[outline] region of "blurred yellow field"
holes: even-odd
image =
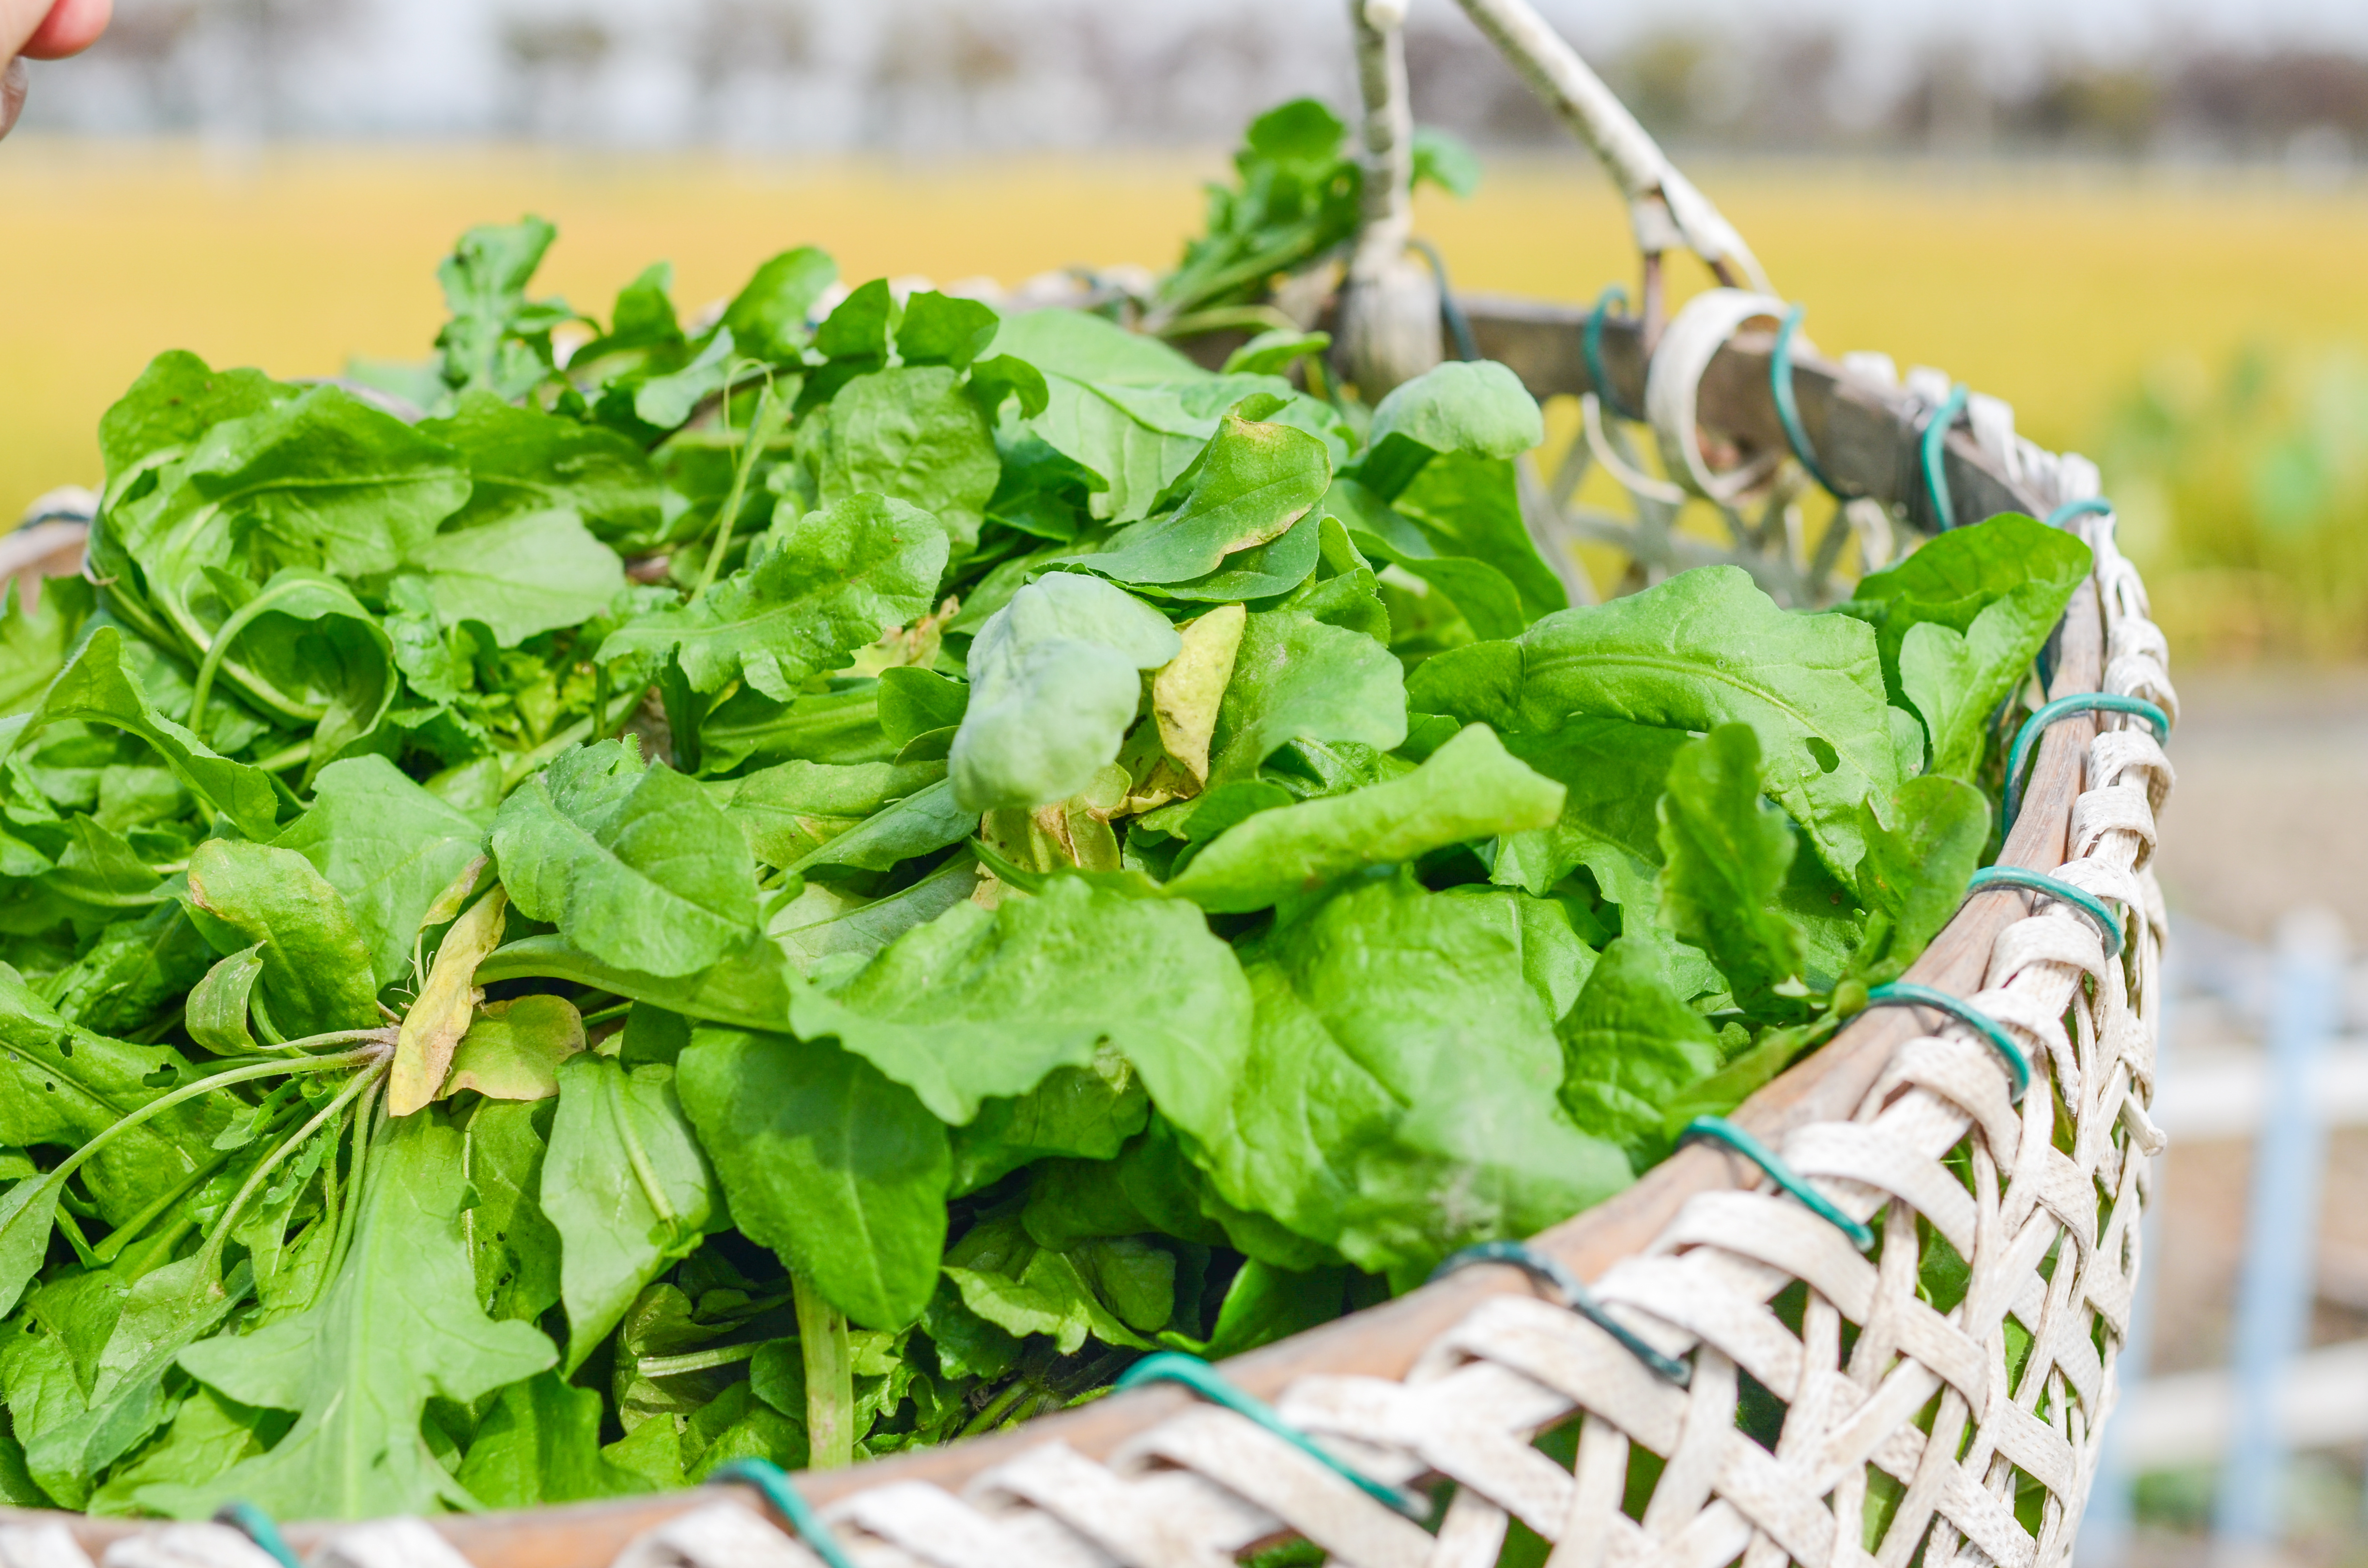
[[[441,316],[432,269],[451,236],[469,222],[539,211],[562,227],[544,284],[595,312],[648,260],[671,259],[687,308],[729,291],[766,255],[803,241],[831,249],[847,276],[1018,277],[1077,260],[1167,263],[1199,216],[1198,181],[1224,172],[1222,156],[1038,157],[931,165],[841,159],[612,156],[514,149],[271,149],[229,153],[180,143],[105,143],[24,139],[0,153],[0,518],[51,485],[96,479],[95,421],[154,352],[175,347],[290,375],[334,372],[348,353],[423,358]],[[2054,166],[1834,166],[1768,163],[1710,167],[1700,180],[1757,245],[1780,289],[1809,304],[1808,331],[1825,348],[1881,347],[1906,363],[1930,362],[2016,403],[2025,430],[2054,445],[2090,440],[2112,401],[2166,356],[2215,365],[2240,345],[2367,344],[2368,196],[2294,189],[2271,173],[2148,176]],[[1427,196],[1423,217],[1462,287],[1577,299],[1632,271],[1623,217],[1602,179],[1577,151],[1495,159],[1484,191],[1469,203]]]

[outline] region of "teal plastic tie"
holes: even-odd
[[[2032,752],[2046,728],[2062,720],[2089,711],[2108,711],[2145,718],[2159,742],[2168,742],[2171,723],[2162,708],[2143,699],[2107,693],[2078,693],[2051,701],[2033,712],[2020,729],[2010,749],[2007,767],[2003,823],[2009,831],[2018,818],[2023,793],[2023,773]]]
[[[761,1458],[747,1458],[729,1462],[709,1474],[708,1484],[743,1483],[756,1487],[777,1514],[786,1520],[793,1531],[830,1568],[855,1568],[854,1562],[781,1467]]]
[[[302,1568],[300,1560],[287,1543],[271,1517],[254,1505],[242,1501],[232,1501],[222,1506],[213,1516],[215,1522],[238,1531],[285,1568]]]
[[[1115,1383],[1118,1392],[1155,1381],[1171,1381],[1183,1385],[1204,1399],[1247,1419],[1299,1449],[1370,1496],[1405,1517],[1421,1522],[1428,1519],[1429,1506],[1416,1502],[1402,1490],[1373,1480],[1338,1460],[1283,1420],[1272,1408],[1235,1387],[1211,1363],[1190,1354],[1161,1351],[1131,1365]]]
[[[1947,399],[1930,416],[1921,434],[1920,453],[1921,469],[1937,531],[1946,531],[1955,526],[1952,500],[1942,460],[1945,436],[1964,410],[1969,395],[1967,388],[1962,383],[1953,386]]]
[[[1725,1118],[1706,1115],[1693,1118],[1679,1133],[1679,1144],[1700,1139],[1719,1142],[1759,1167],[1778,1187],[1844,1233],[1860,1252],[1872,1251],[1877,1238],[1869,1227],[1847,1214],[1824,1195],[1814,1189],[1774,1153],[1740,1126]]]
[[[1771,395],[1779,419],[1792,453],[1813,480],[1837,499],[1846,501],[1853,498],[1840,491],[1819,463],[1800,418],[1793,383],[1792,346],[1806,308],[1796,303],[1790,308],[1779,325],[1770,359]]]
[[[2018,888],[2034,892],[2078,909],[2096,926],[2103,940],[2108,958],[2120,956],[2125,939],[2122,919],[2097,895],[2055,877],[2021,868],[1996,865],[1978,869],[1968,881],[1967,897],[1989,889]]]
[[[1489,1263],[1517,1267],[1557,1293],[1565,1307],[1604,1331],[1655,1374],[1680,1389],[1690,1386],[1691,1368],[1688,1362],[1657,1350],[1612,1316],[1564,1264],[1518,1241],[1493,1241],[1463,1248],[1441,1262],[1429,1278],[1435,1281],[1467,1267]]]
[[[2012,1081],[2011,1099],[2018,1103],[2025,1096],[2032,1074],[2029,1060],[2021,1047],[1997,1020],[1960,998],[1929,986],[1907,982],[1894,982],[1869,990],[1867,1007],[1892,1006],[1925,1006],[1946,1013],[1982,1035],[2007,1067]]]
[[[2113,504],[2102,497],[2090,497],[2066,503],[2052,511],[2044,520],[2049,527],[2063,529],[2075,518],[2085,516],[2112,516],[2114,511]]]
[[[1582,335],[1583,356],[1590,382],[1604,406],[1618,416],[1633,421],[1640,419],[1641,415],[1625,408],[1613,388],[1602,358],[1602,332],[1605,317],[1611,302],[1616,300],[1624,309],[1628,297],[1623,287],[1614,283],[1601,291],[1588,315]]]

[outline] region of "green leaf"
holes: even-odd
[[[711,774],[729,772],[748,761],[807,760],[836,764],[892,761],[902,748],[889,742],[878,723],[878,685],[876,680],[838,680],[826,691],[801,695],[785,705],[749,689],[728,698],[701,722],[700,732],[704,770]]]
[[[1934,624],[1964,634],[1986,611],[2001,602],[2012,605],[2027,636],[2034,625],[2041,642],[2092,566],[2090,552],[2078,537],[2020,514],[2004,513],[1970,527],[1947,530],[1893,567],[1861,577],[1843,612],[1873,624],[1886,670],[1895,670],[1908,631],[1918,624]]]
[[[552,1102],[499,1102],[487,1100],[470,1108],[460,1120],[466,1141],[465,1155],[468,1178],[480,1201],[463,1213],[462,1225],[471,1248],[478,1300],[494,1319],[535,1322],[561,1300],[562,1238],[541,1210],[538,1196],[555,1107]]]
[[[555,979],[591,987],[696,1018],[752,1028],[786,1027],[794,972],[780,946],[763,937],[755,937],[714,965],[680,976],[660,976],[608,964],[571,946],[562,936],[552,934],[524,937],[495,950],[477,966],[474,977],[479,985],[526,978]]]
[[[1053,573],[1024,587],[979,631],[969,653],[972,695],[949,758],[956,800],[965,809],[1032,808],[1076,795],[1114,757],[1142,700],[1139,672],[1163,665],[1181,650],[1181,639],[1161,616],[1121,589],[1082,574]]]
[[[224,603],[234,607],[213,631],[211,654],[201,668],[192,699],[192,727],[209,733],[213,715],[199,710],[217,671],[257,704],[283,719],[313,725],[313,754],[324,759],[377,725],[393,699],[398,684],[390,639],[378,621],[336,578],[304,567],[277,570],[260,589],[214,567],[205,574]]]
[[[273,404],[298,397],[304,389],[276,381],[254,369],[215,370],[198,356],[183,349],[159,354],[102,417],[98,428],[99,449],[108,480],[108,501],[121,499],[135,477],[181,455],[218,424],[267,411]]]
[[[30,709],[63,667],[94,607],[91,586],[78,578],[54,578],[37,585],[32,578],[14,577],[0,585],[0,718]],[[39,603],[28,610],[27,601],[36,596]]]
[[[1448,1252],[1482,1240],[1532,1234],[1625,1186],[1630,1171],[1616,1147],[1576,1130],[1552,1103],[1562,1060],[1544,1006],[1524,977],[1520,930],[1505,901],[1429,894],[1406,875],[1357,883],[1244,951],[1257,1011],[1248,1059],[1224,1080],[1214,1118],[1188,1119],[1160,1104],[1191,1139],[1195,1156],[1227,1202],[1272,1216],[1299,1235],[1333,1246],[1359,1267],[1414,1281]]]
[[[851,652],[927,612],[947,558],[947,536],[931,517],[899,500],[858,494],[790,522],[768,554],[688,605],[639,617],[608,637],[598,650],[602,663],[677,656],[694,690],[710,693],[738,678],[774,700],[789,701],[810,676],[841,668]]]
[[[1047,1335],[1059,1355],[1077,1354],[1089,1337],[1115,1346],[1150,1347],[1099,1300],[1073,1256],[1039,1246],[1024,1233],[1016,1214],[978,1223],[948,1252],[944,1268],[970,1312],[1015,1335]],[[1167,1263],[1172,1292],[1173,1256],[1161,1254]],[[1164,1311],[1154,1329],[1166,1322]]]
[[[1500,847],[1494,880],[1543,896],[1574,869],[1584,867],[1592,874],[1604,897],[1630,911],[1636,924],[1650,926],[1660,903],[1656,883],[1662,862],[1656,802],[1677,754],[1689,743],[1685,733],[1614,720],[1581,718],[1544,734],[1508,736],[1507,748],[1534,771],[1566,787],[1561,814],[1552,828],[1508,836]]]
[[[1374,409],[1367,454],[1359,465],[1358,479],[1383,501],[1393,501],[1434,457],[1450,452],[1493,460],[1508,459],[1539,446],[1545,437],[1538,405],[1511,369],[1492,360],[1446,361],[1390,392]]]
[[[936,763],[834,765],[803,761],[791,762],[707,786],[728,817],[739,826],[756,858],[775,867],[787,867],[858,825],[894,801],[900,801],[944,778],[944,766]]]
[[[968,838],[979,829],[979,814],[957,804],[953,781],[941,778],[887,806],[847,832],[814,848],[787,868],[817,881],[861,869],[884,870],[905,859],[933,852]]]
[[[1971,784],[1939,775],[1910,779],[1896,795],[1892,813],[1896,826],[1883,828],[1869,809],[1863,829],[1867,848],[1855,881],[1860,895],[1876,915],[1854,969],[1879,981],[1901,974],[1955,914],[1988,840],[1990,818],[1987,797]]]
[[[632,389],[631,408],[633,418],[655,430],[669,430],[687,422],[703,400],[724,392],[734,358],[734,337],[728,328],[718,328],[689,363],[641,381]],[[609,402],[603,399],[603,417],[609,417]]]
[[[289,1038],[334,1030],[370,1028],[379,1023],[370,949],[338,891],[294,850],[215,838],[200,845],[188,862],[188,898],[193,911],[235,934],[234,942],[217,943],[227,951],[261,943],[262,988],[273,1023]]]
[[[1140,1070],[1156,1103],[1172,1114],[1208,1102],[1207,1073],[1224,1071],[1239,1051],[1247,1006],[1233,956],[1190,906],[1165,901],[1131,899],[1059,877],[1037,897],[1007,899],[994,913],[964,902],[901,937],[839,987],[799,992],[791,1005],[795,1028],[804,1039],[829,1035],[910,1089],[940,1120],[970,1122],[986,1098],[1026,1094],[1057,1066],[1087,1066],[1106,1040]]]
[[[939,365],[910,365],[858,377],[839,391],[829,405],[827,436],[818,476],[820,500],[825,507],[867,494],[903,502],[933,515],[962,554],[975,545],[984,511],[1000,476],[1000,463],[985,416],[962,388],[959,369]]]
[[[226,1283],[213,1278],[211,1259],[193,1256],[168,1263],[133,1283],[97,1363],[85,1412],[71,1421],[46,1428],[27,1443],[27,1467],[54,1494],[63,1489],[59,1477],[85,1486],[171,1417],[174,1405],[162,1386],[179,1352],[217,1329],[252,1287],[251,1274],[242,1266]]]
[[[1610,717],[1665,728],[1705,733],[1725,723],[1749,723],[1762,745],[1767,791],[1802,825],[1827,866],[1847,878],[1862,854],[1857,804],[1873,790],[1885,801],[1901,782],[1872,632],[1847,617],[1788,615],[1758,589],[1739,568],[1718,566],[1691,570],[1633,597],[1547,616],[1512,646],[1520,666],[1518,710],[1521,728],[1550,731],[1575,716]],[[1474,660],[1499,668],[1508,656],[1500,644],[1477,644],[1428,660],[1417,676],[1411,699],[1428,710],[1448,711],[1462,666]]]
[[[150,599],[191,651],[210,647],[212,631],[200,606],[212,596],[207,567],[261,582],[281,567],[301,567],[349,578],[393,571],[416,552],[468,498],[472,483],[456,450],[334,386],[318,386],[262,412],[214,426],[181,460],[161,471],[155,490],[113,508],[110,525],[143,573]]]
[[[253,987],[262,973],[264,943],[259,942],[220,960],[188,993],[185,1003],[183,1026],[192,1041],[204,1050],[224,1056],[246,1054],[258,1049],[248,1027],[248,1014]]]
[[[144,1495],[145,1488],[160,1484],[183,1485],[209,1479],[266,1450],[265,1432],[274,1430],[279,1419],[271,1413],[241,1405],[199,1384],[183,1401],[162,1437],[130,1461],[116,1468],[88,1499],[87,1508],[96,1517],[170,1514],[158,1502]]]
[[[254,767],[226,759],[211,751],[184,727],[156,711],[126,665],[122,632],[115,626],[102,625],[95,631],[30,712],[0,722],[0,762],[20,747],[27,734],[61,720],[97,722],[127,732],[145,741],[197,796],[253,838],[268,838],[278,831],[279,791],[271,776]]]
[[[931,1297],[946,1234],[950,1158],[944,1127],[916,1098],[860,1058],[828,1043],[701,1026],[678,1062],[681,1100],[719,1172],[736,1226],[751,1240],[773,1249],[788,1267],[808,1277],[834,1306],[865,1326],[896,1330],[916,1320]]]
[[[554,1097],[560,1091],[559,1070],[566,1061],[586,1050],[586,1040],[581,1017],[573,1005],[560,997],[539,994],[484,1004],[453,1051],[448,1076],[436,1097],[446,1097],[467,1089],[492,1100],[531,1101]]]
[[[557,1372],[546,1371],[504,1388],[480,1424],[454,1480],[476,1502],[486,1508],[511,1509],[594,1499],[644,1490],[641,1479],[606,1461],[599,1446],[603,1403],[598,1390],[571,1386]]]
[[[445,381],[457,389],[483,389],[504,398],[516,397],[538,381],[550,362],[549,330],[570,316],[561,301],[528,301],[525,290],[557,231],[547,221],[530,217],[510,225],[480,225],[466,232],[437,272],[451,318],[438,337]]]
[[[1439,557],[1470,558],[1492,568],[1516,589],[1525,614],[1531,618],[1565,608],[1570,601],[1561,580],[1538,552],[1522,518],[1514,468],[1509,460],[1450,453],[1432,460],[1395,498],[1393,510],[1413,524]]]
[[[637,1294],[670,1265],[697,1248],[718,1217],[713,1174],[682,1110],[672,1069],[654,1063],[629,1070],[613,1058],[586,1052],[559,1067],[559,1107],[542,1171],[540,1207],[563,1239],[562,1288],[571,1333],[563,1371],[573,1372],[617,1324]]]
[[[814,347],[828,358],[885,358],[890,334],[897,315],[897,305],[886,278],[875,278],[851,290],[823,321],[814,338]]]
[[[1461,139],[1435,126],[1417,126],[1414,131],[1412,182],[1417,186],[1428,181],[1460,198],[1468,198],[1475,193],[1481,182],[1482,168],[1475,154]]]
[[[812,246],[801,246],[777,255],[762,264],[727,307],[722,324],[732,332],[740,353],[774,362],[794,360],[810,337],[805,322],[814,304],[837,278],[837,265],[826,254]]]
[[[241,1335],[222,1335],[181,1350],[180,1364],[194,1376],[241,1403],[300,1412],[296,1424],[273,1449],[198,1486],[158,1491],[201,1504],[236,1496],[282,1517],[363,1517],[468,1506],[472,1501],[437,1461],[419,1430],[430,1397],[466,1403],[552,1365],[551,1342],[526,1323],[488,1320],[475,1300],[475,1276],[462,1229],[462,1135],[437,1111],[381,1124],[349,1253],[321,1302],[306,1312]]]
[[[2076,536],[2009,512],[1941,535],[1895,567],[1863,577],[1843,612],[1873,624],[1891,697],[1912,707],[1923,721],[1931,749],[1928,772],[1972,780],[1981,769],[1992,714],[2023,679],[2033,658],[2093,564],[2090,551]]]
[[[1256,813],[1214,840],[1167,886],[1169,893],[1219,912],[1247,912],[1304,893],[1370,866],[1409,861],[1436,848],[1470,840],[1551,827],[1558,819],[1565,790],[1513,759],[1486,726],[1474,725],[1456,735],[1409,775],[1350,792]]]
[[[1739,997],[1764,994],[1799,972],[1803,958],[1803,935],[1775,904],[1796,849],[1791,821],[1761,798],[1759,745],[1748,725],[1729,723],[1677,751],[1658,808],[1660,841],[1666,858],[1659,879],[1660,917],[1679,937],[1711,955]]]
[[[492,848],[512,901],[529,917],[553,922],[568,942],[600,962],[665,977],[689,976],[744,947],[756,920],[754,873],[747,847],[738,829],[696,784],[661,765],[643,765],[623,744],[604,741],[562,755],[502,804],[491,835]]]
[[[302,856],[340,895],[370,953],[371,972],[381,987],[409,972],[415,939],[438,897],[483,851],[483,826],[415,783],[382,757],[364,756],[334,762],[318,773],[313,805],[271,842]]]
[[[472,481],[468,503],[443,525],[447,531],[467,530],[522,514],[570,512],[596,537],[612,540],[643,539],[659,528],[662,488],[657,473],[640,447],[616,431],[517,405],[483,390],[462,392],[450,417],[425,421],[416,428],[459,451]]]
[[[921,668],[893,666],[881,672],[879,678],[880,722],[883,733],[892,743],[900,746],[925,733],[957,726],[968,706],[969,686]]]
[[[792,967],[810,974],[826,960],[860,964],[913,928],[934,919],[952,905],[967,901],[978,886],[979,864],[970,855],[957,854],[908,887],[871,901],[843,893],[828,881],[810,883],[804,894],[773,915],[768,931]],[[787,1003],[775,1017],[775,1024],[787,1017]],[[740,1022],[745,1019],[719,1017],[715,1021]]]
[[[1105,1043],[1086,1066],[1056,1068],[1023,1096],[983,1101],[976,1116],[952,1133],[953,1192],[958,1196],[986,1186],[1023,1165],[1046,1157],[1072,1156],[1096,1160],[1115,1159],[1128,1139],[1143,1130],[1149,1114],[1149,1101],[1139,1074],[1121,1052]]]
[[[1216,1323],[1208,1339],[1200,1341],[1174,1333],[1159,1335],[1163,1345],[1212,1360],[1224,1359],[1330,1322],[1353,1308],[1347,1296],[1352,1271],[1338,1267],[1294,1271],[1252,1258],[1236,1273],[1221,1303]]]
[[[960,369],[970,366],[994,340],[1001,321],[995,309],[981,301],[928,290],[916,290],[908,296],[895,331],[897,356],[908,365],[943,364]]]
[[[1718,1071],[1722,1064],[1718,1037],[1673,989],[1662,956],[1646,943],[1626,935],[1606,946],[1570,1014],[1558,1026],[1565,1062],[1559,1092],[1561,1103],[1580,1128],[1625,1150],[1639,1172],[1667,1153],[1663,1110],[1682,1090]]]
[[[1307,513],[1330,484],[1330,461],[1322,440],[1285,425],[1258,423],[1227,413],[1203,455],[1190,490],[1175,511],[1118,531],[1096,554],[1070,557],[1068,561],[1125,584],[1182,584],[1214,572],[1225,556],[1278,540]]]
[[[1248,615],[1212,737],[1209,781],[1212,787],[1251,778],[1272,754],[1294,738],[1354,743],[1386,751],[1406,740],[1406,699],[1403,668],[1383,645],[1360,632],[1326,623],[1302,610],[1277,610]]]
[[[538,633],[577,624],[603,614],[626,584],[617,553],[592,536],[572,510],[515,511],[492,521],[434,535],[412,551],[408,562],[425,573],[428,593],[439,619],[449,626],[467,619],[485,624],[500,647],[511,647]]]

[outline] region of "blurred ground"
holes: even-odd
[[[2191,958],[2226,935],[2267,939],[2280,912],[2304,902],[2324,903],[2344,916],[2356,949],[2368,946],[2368,826],[2359,809],[2368,799],[2368,673],[2288,670],[2179,676],[2182,710],[2170,748],[2180,777],[2163,818],[2157,869]],[[2226,1365],[2253,1148],[2243,1140],[2176,1138],[2164,1164],[2160,1226],[2146,1260],[2157,1290],[2152,1369],[2176,1373]],[[2368,1338],[2368,1128],[2332,1131],[2321,1205],[2318,1291],[2310,1340],[2323,1346]],[[2345,1565],[2368,1560],[2368,1523],[2362,1515],[2363,1455],[2357,1447],[2297,1455],[2288,1478],[2292,1562]],[[2140,1531],[2131,1568],[2188,1568],[2206,1562],[2213,1474],[2202,1470],[2147,1476],[2139,1487]],[[2166,1074],[2198,1057],[2258,1050],[2258,1027],[2216,1003],[2189,1000],[2173,1013]],[[2363,1027],[2355,994],[2351,1033]]]
[[[1018,278],[1076,261],[1168,264],[1199,216],[1198,181],[1225,172],[1222,155],[1026,155],[971,162],[643,155],[472,147],[207,150],[195,143],[18,138],[0,152],[0,517],[53,484],[94,480],[96,419],[154,352],[175,347],[290,375],[332,373],[348,354],[424,357],[441,316],[434,263],[467,223],[540,211],[562,227],[542,283],[597,312],[648,261],[671,258],[686,309],[729,291],[767,255],[808,241],[832,250],[851,280],[884,273]],[[2368,252],[2368,188],[2298,187],[2275,169],[2135,170],[2073,164],[1855,164],[1766,161],[1692,170],[1757,247],[1781,290],[1810,304],[1807,332],[1830,351],[1865,347],[1938,366],[2016,404],[2024,430],[2050,446],[2091,445],[2117,397],[2159,365],[2216,366],[2240,346],[2368,345],[2368,294],[2355,287],[2356,258]],[[1427,195],[1421,225],[1443,248],[1458,287],[1581,300],[1634,270],[1624,217],[1600,175],[1576,150],[1487,157],[1488,183],[1469,203]]]

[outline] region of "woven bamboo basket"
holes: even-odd
[[[2148,862],[2172,772],[2156,736],[2116,714],[2082,711],[2047,727],[1998,864],[2044,873],[2121,906],[2121,942],[2067,904],[2011,886],[1976,892],[1907,976],[2000,1024],[2032,1061],[2021,1103],[1981,1034],[1936,1007],[1873,1009],[1750,1099],[1733,1118],[1850,1220],[1883,1223],[1879,1260],[1726,1150],[1690,1145],[1620,1196],[1531,1240],[1532,1253],[1588,1284],[1583,1312],[1520,1267],[1479,1267],[1223,1365],[1231,1386],[1272,1406],[1287,1434],[1170,1386],[1128,1392],[996,1437],[798,1477],[795,1496],[745,1484],[512,1514],[285,1527],[290,1555],[321,1568],[1208,1568],[1294,1539],[1356,1568],[1487,1568],[1518,1522],[1550,1545],[1551,1568],[2053,1568],[2068,1561],[2114,1397],[2159,1132],[2149,1120],[2166,915]],[[1514,369],[1535,395],[1589,398],[1590,453],[1634,483],[1637,517],[1625,522],[1569,508],[1569,484],[1524,476],[1533,533],[1559,562],[1577,540],[1627,550],[1638,581],[1705,560],[1736,560],[1782,597],[1817,598],[1834,551],[1804,552],[1782,475],[1757,525],[1732,509],[1739,472],[1793,454],[1851,500],[1845,515],[1871,559],[1895,527],[1925,533],[2009,509],[2060,519],[2096,557],[2044,658],[2050,699],[2102,692],[2175,709],[2165,648],[2089,463],[2017,437],[2009,408],[1919,370],[1900,385],[1880,356],[1831,362],[1750,324],[1780,312],[1747,248],[1524,0],[1461,0],[1543,97],[1597,150],[1630,199],[1646,269],[1638,317],[1503,299],[1447,301],[1448,335]],[[1343,330],[1348,356],[1440,358],[1440,287],[1423,294],[1426,333],[1392,333],[1375,280],[1405,259],[1405,76],[1393,0],[1363,0],[1354,12],[1366,102],[1367,215],[1358,249],[1307,314]],[[275,1558],[226,1525],[153,1525],[0,1511],[0,1568],[273,1568]],[[1644,476],[1604,408],[1639,410],[1682,489],[1728,505],[1731,549],[1673,528],[1670,483]],[[74,569],[80,531],[54,522],[0,540],[0,576]],[[1662,253],[1697,253],[1726,283],[1661,322]],[[1919,1261],[1940,1238],[1970,1266],[1965,1296],[1944,1312],[1918,1295]],[[1448,1500],[1426,1528],[1342,1478],[1341,1469]],[[1784,1410],[1772,1445],[1746,1431],[1742,1403],[1774,1399]],[[1638,1345],[1684,1364],[1683,1382],[1649,1366]]]

